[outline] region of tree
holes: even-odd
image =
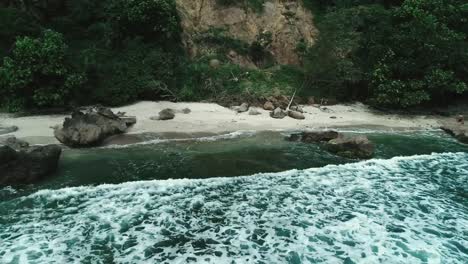
[[[67,63],[65,57],[67,47],[61,34],[50,30],[45,30],[39,38],[22,37],[17,39],[11,56],[4,58],[3,64],[0,68],[0,87],[1,103],[12,111],[16,111],[22,108],[37,107],[45,107],[64,106],[69,100],[74,90],[78,88],[85,80],[82,75],[74,73]]]
[[[466,73],[468,68],[468,46],[466,40],[467,36],[465,31],[467,22],[467,9],[463,7],[462,1],[444,0],[406,0],[401,7],[395,10],[393,20],[395,30],[385,39],[386,49],[375,66],[371,76],[371,87],[373,91],[372,102],[389,106],[404,107],[418,105],[425,102],[440,103],[445,103],[451,95],[460,94],[468,90]]]

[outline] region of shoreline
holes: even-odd
[[[178,138],[197,137],[221,135],[238,131],[292,131],[330,129],[356,129],[386,131],[414,131],[439,129],[441,123],[451,118],[432,115],[408,115],[388,114],[373,110],[361,103],[357,103],[346,105],[342,104],[322,107],[321,109],[315,106],[305,105],[304,109],[306,120],[298,120],[287,117],[283,119],[274,119],[269,116],[269,112],[260,108],[255,108],[262,114],[258,115],[249,115],[248,112],[242,113],[237,113],[229,109],[213,103],[189,103],[155,102],[143,101],[130,105],[121,107],[111,108],[114,112],[125,112],[129,116],[136,116],[138,122],[125,134],[117,136],[121,138],[113,142],[121,141],[130,143],[141,142],[140,138],[145,134],[160,135],[164,138]],[[14,136],[34,144],[55,144],[60,143],[53,137],[53,131],[51,127],[62,124],[67,115],[62,114],[15,117],[9,114],[0,113],[0,126],[18,126],[18,131],[0,136],[5,137]],[[176,110],[176,116],[173,120],[161,121],[156,121],[149,119],[153,116],[157,116],[159,111],[168,108]],[[188,108],[192,111],[188,114],[180,113],[183,108]]]

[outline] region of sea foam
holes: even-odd
[[[378,160],[299,171],[299,170],[239,177],[198,180],[183,179],[159,181],[132,182],[115,185],[85,186],[55,190],[43,190],[31,195],[0,203],[0,257],[2,263],[234,263],[464,263],[468,257],[468,206],[466,200],[468,189],[468,153],[448,153]]]

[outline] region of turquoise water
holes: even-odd
[[[213,139],[162,142],[126,147],[65,151],[59,171],[55,177],[33,186],[0,189],[0,263],[372,263],[467,263],[468,255],[468,148],[441,134],[428,133],[370,133],[369,137],[377,144],[376,159],[361,162],[339,158],[322,151],[318,146],[284,141],[284,134],[267,133],[236,135]]]

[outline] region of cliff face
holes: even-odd
[[[300,59],[296,51],[298,43],[303,42],[308,45],[313,44],[317,31],[314,26],[312,14],[302,5],[302,1],[294,0],[271,0],[265,1],[263,12],[257,12],[248,8],[227,6],[218,5],[216,0],[176,0],[178,11],[180,15],[182,27],[184,32],[183,37],[184,43],[190,54],[194,56],[202,54],[205,50],[194,40],[198,34],[202,33],[214,28],[223,29],[231,37],[250,44],[257,40],[263,34],[268,33],[271,37],[271,43],[265,48],[273,57],[277,63],[284,64],[300,64]],[[240,64],[249,64],[245,59],[240,61]]]

